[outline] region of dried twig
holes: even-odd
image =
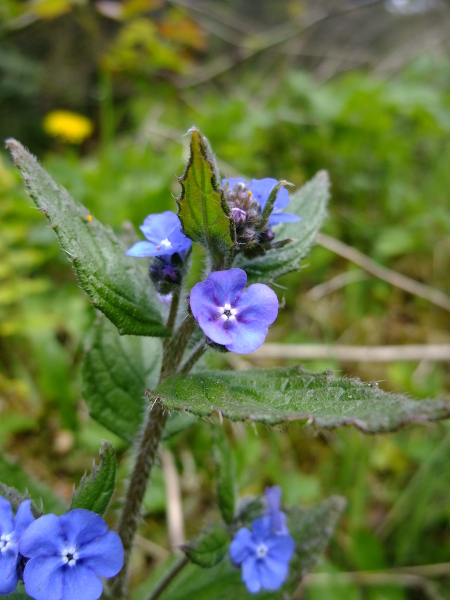
[[[180,552],[179,547],[185,542],[184,527],[184,523],[182,507],[180,484],[179,478],[173,456],[169,450],[163,449],[161,456],[162,467],[164,474],[166,493],[167,518],[170,542],[174,552]]]

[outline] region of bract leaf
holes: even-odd
[[[255,369],[237,372],[213,371],[184,376],[174,376],[164,380],[157,390],[162,402],[170,410],[181,410],[190,412],[198,416],[207,416],[216,413],[235,421],[251,420],[271,425],[291,421],[299,421],[329,429],[352,424],[362,431],[372,433],[394,431],[407,424],[450,418],[450,400],[428,400],[416,401],[404,395],[388,393],[380,390],[376,384],[362,383],[359,379],[336,378],[329,372],[312,372],[298,367],[278,368],[266,370]]]
[[[239,254],[234,265],[243,269],[248,274],[248,284],[257,283],[271,283],[282,276],[299,269],[302,260],[307,256],[315,242],[318,233],[326,216],[326,208],[329,197],[329,179],[326,171],[321,171],[311,180],[296,192],[291,195],[291,201],[286,211],[300,216],[302,220],[296,223],[284,223],[276,226],[275,230],[277,242],[290,238],[294,240],[281,248],[270,250],[264,255],[253,259],[248,259]]]
[[[111,443],[103,441],[100,453],[100,462],[98,466],[94,465],[90,474],[83,477],[78,488],[73,493],[70,508],[70,510],[79,508],[89,510],[98,514],[101,516],[105,513],[115,488],[116,467],[117,465],[115,451]]]
[[[230,539],[228,534],[220,524],[213,524],[205,529],[193,540],[181,547],[190,561],[204,568],[209,568],[213,567],[221,561],[225,556],[228,550]]]
[[[82,370],[83,380],[83,394],[91,416],[104,426],[128,442],[133,440],[141,425],[145,408],[148,404],[145,399],[145,389],[154,387],[157,383],[161,367],[162,355],[162,347],[160,339],[134,336],[121,336],[106,318],[100,318],[93,328]]]
[[[235,237],[234,222],[231,216],[231,212],[225,201],[222,191],[219,186],[218,174],[213,155],[207,140],[197,128],[191,128],[190,157],[183,176],[179,179],[182,189],[181,197],[177,201],[179,208],[178,215],[181,221],[184,233],[194,241],[200,243],[210,251],[216,266],[222,264],[224,257],[235,245]]]
[[[38,207],[48,219],[57,236],[59,243],[73,264],[80,284],[89,297],[92,303],[114,323],[121,334],[153,336],[167,336],[171,333],[164,327],[156,300],[152,298],[147,269],[143,262],[125,255],[126,249],[111,229],[97,221],[84,206],[75,202],[64,188],[58,186],[32,155],[16,140],[8,139],[6,144],[12,155],[16,165],[20,170],[28,192]]]

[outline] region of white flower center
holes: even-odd
[[[63,559],[63,564],[67,564],[71,567],[75,566],[77,561],[79,557],[78,553],[76,552],[76,548],[68,548],[63,551],[61,555],[62,555]]]
[[[231,308],[231,305],[228,303],[224,303],[226,304],[222,307],[218,307],[219,309],[219,313],[221,317],[222,320],[227,321],[233,321],[236,319],[237,309]]]
[[[268,549],[266,545],[262,543],[260,544],[259,544],[256,550],[256,557],[259,559],[263,559],[267,555]]]
[[[160,249],[167,250],[173,247],[172,246],[172,245],[168,238],[164,238],[166,239],[161,240],[160,244],[157,247],[157,249]]]
[[[14,540],[12,540],[12,537],[14,532],[13,532],[9,534],[2,534],[0,537],[0,550],[3,554],[5,552],[12,547]]]

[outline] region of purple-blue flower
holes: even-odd
[[[191,292],[190,304],[193,315],[206,336],[216,343],[225,346],[227,350],[237,353],[249,353],[261,346],[268,332],[268,326],[274,322],[278,313],[278,302],[276,294],[267,286],[263,284],[252,284],[244,291],[247,281],[247,275],[242,269],[234,268],[229,270],[213,272],[208,275],[206,281],[196,284]]]
[[[169,257],[176,253],[183,259],[186,252],[190,249],[192,242],[181,230],[181,223],[177,215],[169,210],[162,213],[149,215],[140,228],[147,240],[135,243],[126,253],[128,256],[139,257]]]
[[[36,600],[96,600],[102,595],[102,580],[98,577],[113,577],[122,569],[124,556],[122,543],[117,533],[108,530],[106,524],[100,516],[90,511],[82,509],[75,509],[60,517],[52,514],[45,515],[32,523],[21,536],[19,550],[22,555],[30,559],[25,566],[23,578],[27,593]]]
[[[251,180],[249,187],[246,180],[239,178],[222,179],[222,185],[225,185],[227,181],[230,189],[242,182],[246,187],[247,185],[253,199],[257,201],[261,208],[262,213],[272,190],[278,181],[272,178],[265,178],[261,180]],[[269,226],[274,226],[284,222],[287,223],[297,222],[302,219],[294,214],[280,212],[288,206],[290,200],[287,188],[281,187],[277,195],[274,205],[273,210],[268,222]],[[236,215],[233,214],[236,221]],[[239,218],[242,218],[240,214],[239,212]]]
[[[19,552],[19,540],[23,532],[34,520],[30,507],[30,500],[26,500],[20,504],[15,517],[13,517],[13,511],[9,502],[4,498],[0,496],[0,595],[10,594],[14,591],[18,583],[19,574],[18,569],[20,559]]]
[[[286,515],[280,510],[281,504],[281,488],[277,485],[272,487],[266,487],[265,494],[267,512],[272,521],[272,528],[274,533],[283,534],[288,534],[288,531],[286,523]]]
[[[230,556],[233,563],[242,568],[242,579],[250,593],[258,593],[261,589],[270,590],[276,590],[282,585],[288,573],[289,568],[288,564],[294,552],[295,543],[292,537],[287,534],[274,533],[272,520],[269,515],[253,521],[251,531],[247,528],[239,529],[230,545]]]

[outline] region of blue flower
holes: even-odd
[[[145,219],[143,224],[140,228],[144,235],[148,241],[140,241],[134,244],[126,253],[128,256],[139,257],[169,257],[176,253],[183,259],[186,252],[191,248],[192,242],[181,230],[181,224],[177,215],[169,210],[159,214],[151,214]]]
[[[272,521],[272,529],[274,533],[284,534],[288,534],[288,530],[286,524],[286,515],[280,510],[281,502],[281,488],[277,485],[272,487],[267,487],[265,491],[265,496],[268,514]]]
[[[106,524],[100,516],[90,511],[82,509],[75,509],[60,517],[52,514],[45,515],[32,523],[22,535],[19,545],[19,550],[22,555],[30,559],[26,564],[23,576],[26,592],[36,600],[96,600],[102,595],[102,582],[99,577],[113,577],[122,569],[124,556],[122,543],[117,533],[108,530]]]
[[[244,184],[250,193],[251,198],[257,201],[261,209],[262,213],[272,190],[278,181],[272,178],[265,178],[261,180],[251,180],[249,187],[246,181],[240,178],[222,179],[222,185],[225,185],[228,180],[229,190],[238,184]],[[287,188],[281,187],[277,195],[274,205],[273,210],[268,222],[269,226],[274,226],[284,222],[287,223],[298,222],[302,219],[294,214],[280,212],[288,206],[290,200]],[[242,220],[241,210],[237,216],[233,211],[233,216]]]
[[[13,593],[17,585],[19,577],[18,569],[20,560],[19,551],[19,540],[23,532],[34,520],[33,516],[30,509],[30,499],[21,503],[14,518],[12,508],[9,502],[4,498],[0,496],[0,595]]]
[[[272,520],[270,516],[265,516],[252,522],[252,530],[245,528],[239,529],[230,545],[230,557],[234,564],[242,568],[242,579],[250,593],[258,593],[261,589],[270,590],[276,590],[282,585],[288,573],[289,568],[288,564],[294,552],[295,542],[289,534],[274,533]]]
[[[195,285],[191,292],[190,304],[193,315],[206,336],[216,343],[235,353],[248,353],[252,352],[262,345],[267,334],[269,325],[275,321],[278,311],[278,302],[276,294],[267,286],[263,284],[252,284],[244,291],[247,280],[247,274],[242,269],[234,268],[229,270],[210,273],[205,281]]]

